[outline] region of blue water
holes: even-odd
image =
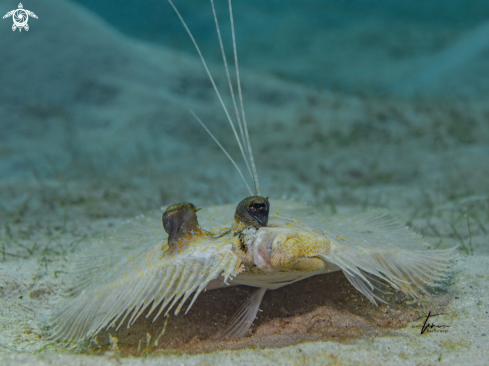
[[[238,0],[234,2],[236,37],[253,144],[264,183],[275,195],[315,196],[327,186],[336,189],[406,184],[419,185],[417,176],[428,180],[430,189],[436,187],[435,180],[449,182],[445,175],[460,176],[429,159],[452,160],[451,153],[466,170],[487,150],[487,120],[483,102],[489,93],[488,40],[489,2],[457,0],[445,1],[278,1]],[[18,187],[18,181],[45,186],[46,182],[126,189],[145,202],[144,208],[153,208],[169,200],[196,197],[212,201],[236,193],[219,186],[237,187],[240,178],[225,157],[187,111],[193,107],[236,158],[241,159],[224,116],[191,41],[168,3],[163,0],[125,1],[54,1],[23,4],[40,18],[29,18],[30,31],[12,31],[12,17],[0,22],[0,129],[0,181]],[[224,94],[227,88],[209,1],[175,1],[201,48]],[[226,1],[215,1],[228,59],[233,59]],[[476,172],[462,195],[485,194],[480,177],[486,173],[474,168]],[[0,7],[4,13],[17,8],[17,3],[4,1]],[[5,200],[19,201],[21,193],[5,194]],[[371,172],[382,163],[386,163],[379,174]],[[440,174],[430,174],[433,168],[426,163],[435,164]],[[446,183],[458,193],[458,183]],[[407,146],[418,139],[421,147]]]
[[[364,81],[364,75],[374,73],[383,68],[394,68],[396,76],[406,71],[396,69],[399,64],[438,52],[451,44],[462,34],[489,19],[489,3],[481,0],[419,1],[400,0],[392,1],[340,0],[276,1],[249,0],[245,1],[235,1],[233,5],[241,62],[248,67],[273,73],[314,86],[366,93],[378,91],[380,84],[388,84],[388,80],[370,78]],[[128,36],[166,46],[195,55],[195,51],[180,23],[165,0],[152,0],[123,2],[112,0],[103,1],[85,0],[77,1],[95,12],[107,22]],[[211,9],[209,1],[195,1],[175,1],[184,18],[188,22],[207,58],[215,62],[220,62],[220,57]],[[225,40],[230,40],[226,1],[216,1]],[[338,41],[327,40],[323,45],[321,39],[333,37]],[[349,77],[353,71],[356,77],[353,82]],[[303,63],[312,64],[304,70]],[[324,47],[319,53],[317,47]],[[362,86],[358,87],[358,77]]]

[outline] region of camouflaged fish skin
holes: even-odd
[[[325,218],[321,214],[303,215],[298,204],[286,201],[271,201],[272,210],[266,227],[255,228],[233,219],[235,206],[214,206],[198,212],[199,226],[177,247],[170,246],[158,215],[132,219],[106,236],[95,241],[77,257],[71,277],[70,296],[53,316],[53,339],[75,341],[94,336],[106,326],[119,326],[128,318],[128,327],[144,312],[155,319],[161,314],[166,315],[172,308],[177,315],[187,299],[192,296],[187,312],[202,290],[241,284],[258,287],[257,295],[245,305],[242,316],[233,321],[226,334],[235,337],[243,336],[251,325],[264,292],[268,289],[275,289],[315,275],[341,270],[356,289],[374,303],[385,301],[376,291],[381,281],[415,298],[429,295],[425,286],[434,286],[447,278],[454,258],[454,249],[430,251],[418,236],[383,210],[352,217],[339,217]],[[306,222],[287,218],[295,212]]]

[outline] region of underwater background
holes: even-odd
[[[480,0],[415,1],[402,0],[234,0],[233,9],[245,109],[263,195],[291,199],[328,215],[379,208],[388,208],[425,237],[436,249],[459,245],[460,263],[455,291],[460,304],[449,311],[460,315],[449,335],[437,335],[437,346],[425,339],[401,356],[386,349],[397,342],[386,337],[373,353],[357,345],[348,350],[338,343],[322,342],[307,344],[309,356],[320,350],[344,365],[380,354],[401,364],[444,356],[447,364],[457,364],[456,351],[472,358],[474,365],[489,355],[485,338],[488,324],[489,131],[489,2]],[[189,112],[192,108],[243,168],[236,141],[192,43],[167,0],[118,1],[114,0],[27,0],[22,6],[39,17],[28,17],[29,30],[12,30],[12,17],[0,21],[0,323],[0,363],[34,362],[31,353],[45,345],[46,324],[39,323],[38,311],[47,311],[59,301],[63,272],[68,272],[70,258],[89,238],[126,219],[184,200],[200,206],[237,203],[249,194],[233,166]],[[232,108],[210,3],[204,0],[174,1],[197,41],[228,107]],[[233,54],[227,1],[215,0],[228,61],[232,64]],[[18,1],[1,0],[1,15],[19,7]],[[241,363],[263,355],[257,352],[234,354]],[[291,345],[286,352],[292,365],[300,352]],[[176,358],[172,362],[196,363],[206,359]],[[82,362],[75,357],[61,364]]]

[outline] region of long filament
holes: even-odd
[[[197,43],[183,18],[176,7],[171,0],[167,0],[170,4],[179,18],[182,24],[186,30],[194,45],[199,55],[203,65],[206,71],[218,98],[234,133],[235,137],[237,141],[243,157],[247,165],[248,165],[244,151],[241,143],[231,118],[225,105],[218,90],[214,80],[208,68],[204,58]],[[256,189],[256,180],[255,180],[256,174],[256,170],[254,167],[254,162],[251,160],[252,168],[255,173],[252,177],[255,181],[255,187]],[[244,178],[240,170],[238,169],[240,175]],[[232,161],[236,168],[238,166]],[[217,138],[213,137],[216,142],[217,142]],[[248,146],[249,144],[249,137],[248,139]],[[209,134],[210,132],[206,129]],[[222,148],[220,144],[218,145]],[[226,153],[228,157],[230,156]]]
[[[253,195],[252,191],[249,186],[241,171],[235,162],[228,153],[225,149],[219,142],[215,136],[210,132],[206,126],[192,110],[189,110],[192,114],[202,126],[211,137],[222,150],[225,154],[230,160],[238,171],[245,184],[251,195]]]
[[[238,124],[240,131],[241,136],[241,140],[245,149],[246,153],[248,153],[243,127],[238,109],[232,84],[229,71],[226,57],[223,44],[219,25],[217,15],[215,10],[214,1],[210,0],[212,7],[214,19],[216,24],[216,28],[221,50],[222,55],[228,81],[230,92],[232,99]],[[244,159],[246,164],[250,175],[253,179],[253,175],[248,162],[247,159]]]
[[[255,190],[257,195],[261,195],[256,167],[255,165],[250,142],[247,125],[243,103],[242,92],[239,71],[237,51],[235,36],[234,23],[232,8],[232,2],[233,1],[229,0],[229,9],[231,24],[233,44],[234,55],[237,78],[239,96],[244,126],[244,130],[246,135],[246,142],[248,147],[249,157],[253,173],[253,178],[255,186]]]

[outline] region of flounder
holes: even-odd
[[[246,285],[260,288],[242,307],[220,338],[237,338],[246,334],[254,319],[266,290],[273,289],[316,275],[341,270],[356,289],[374,303],[385,302],[380,291],[387,284],[415,298],[428,294],[424,286],[434,286],[448,277],[455,250],[428,250],[421,238],[384,211],[350,217],[334,217],[326,219],[320,215],[304,217],[308,222],[321,221],[319,225],[313,226],[285,217],[289,215],[301,216],[300,205],[287,201],[273,201],[273,206],[263,197],[255,196],[243,200],[234,213],[231,205],[210,207],[199,211],[199,224],[197,220],[197,210],[193,204],[182,203],[169,206],[163,215],[163,221],[169,234],[165,236],[157,215],[143,216],[131,220],[112,233],[94,242],[77,260],[73,274],[73,286],[70,290],[71,298],[63,304],[53,323],[55,338],[65,340],[79,340],[95,336],[100,330],[110,325],[120,325],[128,318],[128,327],[144,312],[155,319],[161,314],[167,315],[172,308],[178,314],[186,300],[192,296],[187,312],[201,291],[235,285]],[[243,206],[253,211],[255,206],[267,208],[256,219],[247,211],[241,213]],[[269,207],[274,207],[272,214],[268,215]],[[228,221],[235,214],[235,221]]]
[[[185,27],[196,48],[234,132],[255,188],[250,197],[244,199],[236,206],[224,205],[205,208],[200,211],[192,203],[184,202],[168,206],[161,219],[167,236],[162,229],[159,214],[135,218],[101,238],[95,240],[74,262],[68,290],[69,297],[54,314],[52,320],[52,338],[65,341],[76,341],[93,337],[102,329],[109,326],[118,327],[126,321],[129,327],[143,313],[156,319],[162,312],[165,316],[173,309],[177,315],[186,301],[192,296],[187,312],[202,291],[236,285],[253,286],[259,288],[241,307],[227,329],[221,332],[218,339],[242,337],[247,333],[255,317],[265,292],[317,275],[341,270],[354,287],[374,303],[385,302],[382,291],[389,286],[416,299],[429,295],[426,286],[435,286],[448,278],[455,255],[455,249],[430,251],[420,237],[384,210],[347,217],[336,216],[328,218],[318,213],[308,214],[304,207],[289,201],[271,200],[261,196],[244,114],[239,77],[231,1],[229,3],[241,114],[239,114],[224,52],[213,2],[212,6],[230,89],[240,133],[240,139],[194,38],[175,6],[169,1]],[[196,118],[231,160],[246,183],[245,178],[236,164],[199,118],[194,114]]]

